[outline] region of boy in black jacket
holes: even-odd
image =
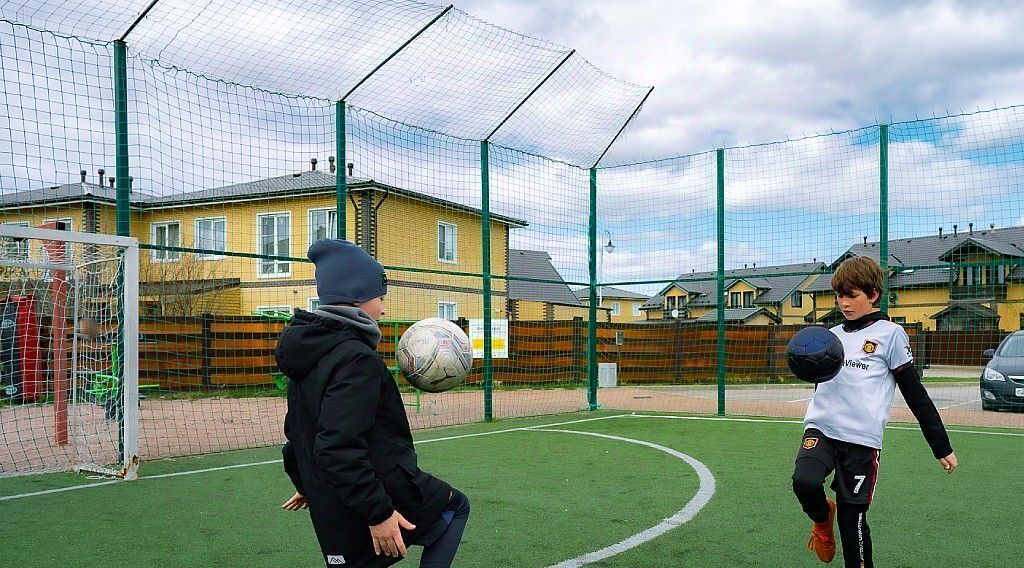
[[[298,311],[281,336],[275,354],[280,369],[290,378],[285,426],[284,466],[297,491],[281,508],[296,510],[308,507],[326,564],[350,567],[388,567],[406,555],[406,543],[424,546],[421,567],[450,567],[459,545],[469,514],[469,501],[462,493],[419,469],[410,429],[400,393],[386,365],[376,351],[381,335],[377,322],[384,313],[383,300],[388,282],[382,266],[358,246],[343,240],[319,240],[310,247],[307,257],[313,262],[321,308],[312,312]]]

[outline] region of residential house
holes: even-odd
[[[509,320],[539,320],[548,321],[580,318],[589,319],[589,308],[575,296],[552,263],[550,255],[544,251],[511,249],[509,253],[509,276],[514,278],[508,281]]]
[[[608,320],[614,323],[627,323],[646,320],[646,314],[640,309],[649,298],[645,295],[609,286],[601,286],[599,290],[599,308],[604,308],[607,312]],[[584,304],[589,305],[590,295],[590,287],[585,287],[573,291],[577,298]]]
[[[312,263],[299,261],[314,240],[336,237],[336,173],[315,170],[315,162],[309,171],[205,190],[156,197],[134,189],[130,201],[130,232],[145,246],[140,264],[140,304],[144,315],[248,314],[318,307]],[[482,278],[461,275],[482,273],[482,232],[479,209],[363,178],[349,177],[346,210],[347,237],[366,249],[388,268],[390,285],[385,304],[388,318],[416,320],[434,316],[450,319],[482,317]],[[88,182],[83,171],[81,182],[0,196],[0,222],[34,226],[50,220],[64,220],[72,231],[115,233],[115,194],[112,177],[109,185]],[[494,276],[505,276],[510,231],[527,222],[491,214],[491,266]],[[502,277],[493,280],[494,317],[505,317],[507,292]]]
[[[812,307],[805,302],[802,292],[816,279],[825,266],[822,262],[805,263],[727,270],[725,274],[725,318],[728,323],[759,324],[801,324]],[[676,319],[698,322],[717,321],[717,272],[712,272],[682,274],[643,304],[640,309],[647,314],[646,320]]]
[[[1010,331],[1021,329],[1024,310],[1024,226],[976,231],[970,223],[967,231],[963,232],[954,224],[954,232],[901,239],[891,239],[888,244],[889,285],[888,312],[898,323],[919,323],[927,330],[972,330],[995,329]],[[835,308],[835,300],[829,277],[820,279],[806,289],[814,312],[808,320],[826,324],[842,321],[842,316]],[[869,242],[865,239],[840,256],[830,267],[833,271],[844,260],[852,256],[866,256],[878,261],[880,257],[880,242]]]

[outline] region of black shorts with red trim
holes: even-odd
[[[831,487],[836,494],[838,501],[853,504],[869,505],[872,500],[877,479],[880,450],[874,448],[829,438],[816,429],[810,428],[805,431],[797,459],[797,464],[803,459],[815,459],[826,465],[830,471],[835,470]]]

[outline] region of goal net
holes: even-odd
[[[138,452],[138,248],[135,239],[65,231],[62,222],[48,222],[39,227],[0,225],[0,432],[0,476],[69,470],[85,471],[134,478]]]

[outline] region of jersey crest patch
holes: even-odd
[[[862,348],[865,353],[870,355],[875,353],[880,342],[873,340],[866,340]]]
[[[818,441],[818,437],[808,437],[804,439],[802,446],[803,449],[811,449],[817,446]]]

